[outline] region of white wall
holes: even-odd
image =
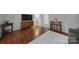
[[[51,27],[49,25],[49,15],[47,14],[42,14],[40,15],[41,19],[43,28],[44,27],[49,27],[47,28]]]
[[[20,27],[21,19],[21,15],[19,14],[5,14],[4,19],[5,20],[9,20],[9,22],[13,23],[13,30],[19,30],[21,26]]]
[[[3,18],[2,20],[3,17],[2,18],[3,15],[4,14],[0,14],[0,26],[3,21]],[[1,36],[1,26],[0,28],[0,38]]]
[[[64,22],[63,23],[63,31],[68,33],[68,29],[71,28],[78,28],[79,26],[79,15],[77,14],[49,14],[49,18],[51,22],[52,19],[53,21],[56,16],[60,21]]]
[[[4,21],[9,20],[9,22],[13,23],[13,30],[19,30],[21,27],[21,23],[20,25],[21,21],[21,14],[0,14],[0,24]],[[0,34],[1,32],[1,27],[0,29]],[[0,35],[1,37],[1,33]]]

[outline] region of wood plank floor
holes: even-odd
[[[18,30],[13,32],[7,33],[2,37],[4,38],[0,38],[0,44],[26,44],[30,42],[34,39],[42,34],[48,30],[48,29],[38,26],[34,26],[34,27],[24,29]]]

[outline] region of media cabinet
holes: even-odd
[[[32,26],[33,26],[33,21],[31,20],[24,20],[26,21],[22,21],[21,24],[21,28],[23,29],[24,28],[28,28]]]

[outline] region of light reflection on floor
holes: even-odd
[[[44,29],[42,27],[38,26],[34,26],[33,28],[34,30],[33,31],[34,37],[37,37],[44,32]]]

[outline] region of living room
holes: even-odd
[[[12,44],[13,43],[18,44],[16,43],[22,44],[20,43],[24,44],[22,43],[28,43],[35,39],[36,38],[37,38],[41,35],[50,30],[53,31],[54,31],[61,34],[61,33],[67,35],[69,34],[69,29],[72,28],[70,29],[75,29],[79,28],[79,23],[78,25],[79,21],[78,18],[79,20],[79,15],[77,14],[0,14],[0,24],[2,24],[6,22],[14,24],[12,25],[13,27],[13,34],[12,32],[8,34],[4,35],[2,35],[1,25],[0,28],[0,37],[4,36],[3,37],[4,39],[5,40],[1,39],[0,40],[4,42],[1,43],[8,43]],[[56,26],[59,28],[57,29],[57,28],[52,29],[53,24],[50,24],[52,21],[61,22],[61,28],[60,27],[59,25],[60,25],[60,24]],[[9,29],[11,27],[9,26],[5,29]],[[60,31],[63,31],[61,32],[57,32]],[[59,31],[59,29],[60,28],[61,29]],[[18,36],[23,36],[21,37]],[[23,39],[24,37],[24,41]],[[26,39],[27,37],[27,41]],[[22,32],[23,31],[25,32]],[[7,38],[9,39],[6,39]]]

